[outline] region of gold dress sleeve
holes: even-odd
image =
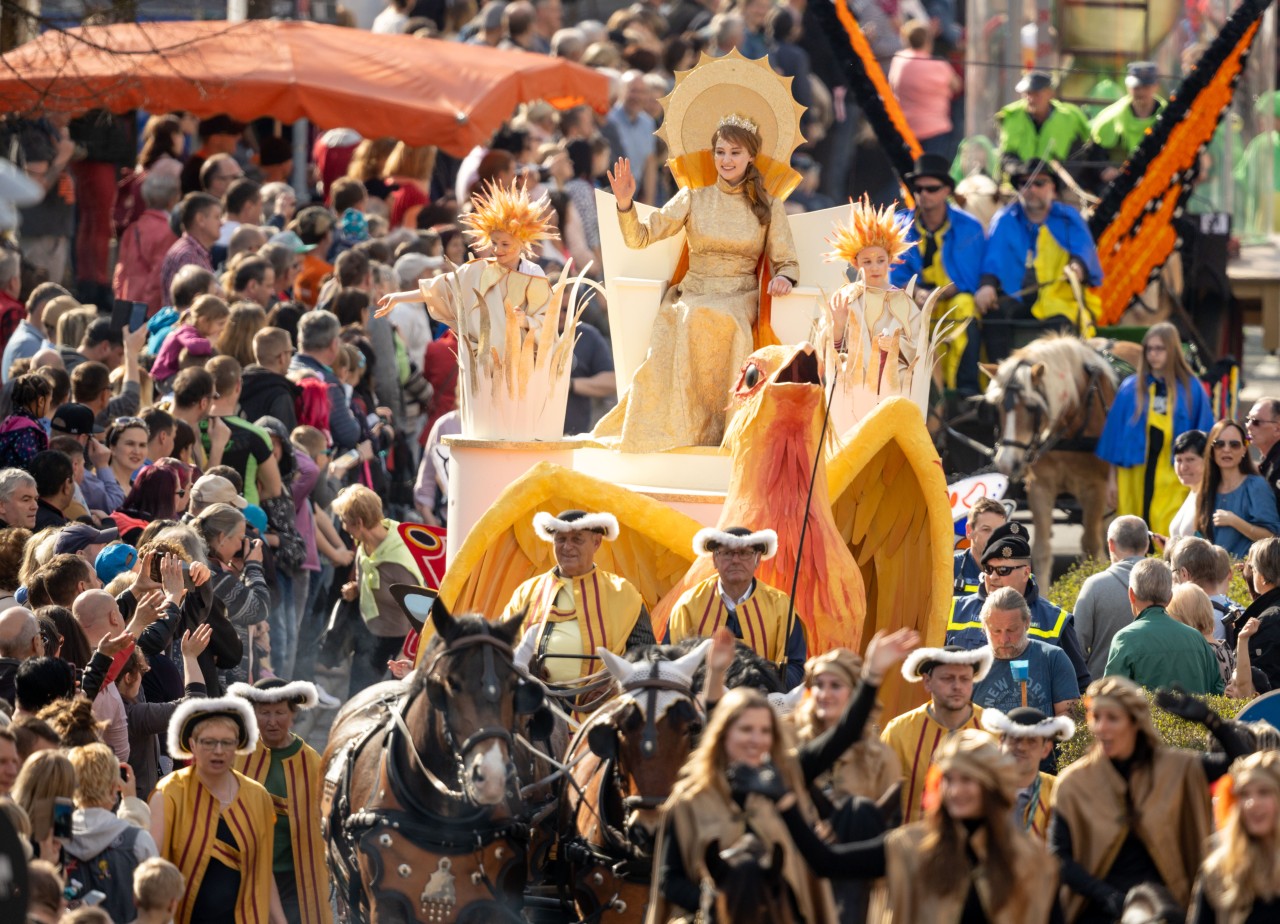
[[[798,281],[798,261],[790,224],[787,217],[782,199],[773,196],[771,204],[771,218],[766,240],[765,251],[769,259],[773,276],[785,276],[794,283]]]
[[[688,221],[691,208],[691,196],[690,189],[682,189],[665,204],[660,211],[652,214],[643,222],[638,217],[634,202],[629,210],[617,212],[624,241],[630,249],[643,249],[653,243],[670,237],[680,232]]]

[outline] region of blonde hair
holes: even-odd
[[[891,263],[896,262],[911,246],[906,240],[907,226],[897,218],[893,205],[881,208],[872,205],[868,196],[864,195],[862,199],[850,203],[849,224],[837,224],[833,235],[825,240],[833,246],[833,251],[823,255],[828,262],[844,262],[853,265],[862,250],[872,247],[879,247],[885,250]]]
[[[183,896],[186,886],[185,879],[179,868],[169,861],[160,857],[153,857],[144,861],[135,869],[133,879],[133,893],[135,904],[139,910],[158,911],[166,910],[172,902],[180,900]]]
[[[224,355],[234,357],[244,368],[256,362],[253,347],[253,340],[258,331],[266,327],[266,312],[260,305],[250,302],[238,302],[229,309],[228,322],[215,345],[218,352]]]
[[[809,658],[805,665],[804,685],[807,691],[792,716],[798,741],[810,741],[824,730],[816,718],[816,700],[810,693],[818,676],[828,673],[837,677],[850,689],[850,696],[857,685],[863,662],[861,656],[847,648],[837,648],[825,653]],[[864,735],[864,740],[874,734],[872,722],[868,722]]]
[[[218,296],[205,294],[195,299],[191,306],[179,319],[180,323],[195,325],[199,322],[209,322],[229,318],[230,310],[226,302]]]
[[[398,142],[387,158],[383,170],[383,177],[408,177],[425,181],[429,180],[434,170],[437,153],[437,148],[429,145],[419,146],[408,145],[403,142]]]
[[[382,177],[388,159],[398,143],[395,139],[388,137],[362,140],[354,151],[347,173],[349,178],[364,182]]]
[[[113,803],[121,765],[112,750],[106,744],[94,743],[72,748],[67,755],[76,773],[76,787],[75,802],[79,808],[106,807]]]
[[[1224,907],[1245,912],[1258,900],[1274,900],[1280,893],[1280,832],[1274,827],[1270,836],[1262,841],[1250,836],[1241,820],[1238,799],[1239,790],[1248,782],[1265,782],[1280,796],[1280,754],[1274,751],[1262,751],[1236,760],[1231,769],[1232,801],[1225,823],[1220,826],[1219,843],[1206,859],[1203,866],[1206,875],[1218,881]]]
[[[298,425],[290,434],[291,442],[303,448],[310,455],[314,457],[323,452],[329,443],[323,432],[317,428],[306,425]]]
[[[752,211],[761,226],[768,226],[770,222],[772,201],[764,186],[763,178],[754,161],[759,154],[761,143],[758,131],[753,123],[744,117],[731,115],[722,119],[712,136],[711,143],[712,151],[720,140],[745,147],[751,158],[743,178],[742,185]]]
[[[332,503],[332,511],[343,520],[352,520],[367,528],[371,528],[380,525],[384,517],[382,501],[378,494],[363,485],[349,485],[341,491]]]
[[[724,742],[730,729],[746,712],[762,709],[769,713],[773,728],[773,738],[770,750],[771,760],[793,791],[799,793],[805,791],[803,776],[794,758],[795,749],[791,731],[777,716],[764,694],[748,686],[728,690],[717,705],[698,745],[684,765],[667,803],[667,808],[705,791],[714,791],[728,801],[731,795],[726,779],[728,762],[724,749]]]
[[[503,231],[519,242],[523,252],[533,253],[533,243],[541,240],[556,239],[559,235],[549,226],[553,215],[547,196],[532,201],[524,185],[518,182],[508,186],[491,182],[472,196],[472,211],[459,219],[465,227],[464,234],[472,239],[479,250],[492,246],[492,234]]]
[[[12,790],[12,799],[28,814],[34,839],[40,842],[47,837],[52,827],[54,799],[59,798],[74,798],[76,786],[76,775],[72,764],[61,750],[43,749],[30,755],[23,764]]]
[[[1168,613],[1180,622],[1189,626],[1207,638],[1212,636],[1214,626],[1213,605],[1207,593],[1197,585],[1185,581],[1175,586],[1171,599],[1166,608]]]
[[[91,324],[98,316],[98,311],[95,307],[82,308],[71,309],[61,314],[56,320],[56,333],[55,338],[58,346],[73,349],[78,348]]]

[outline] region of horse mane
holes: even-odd
[[[996,374],[991,380],[985,397],[988,402],[998,406],[1002,401],[1008,384],[1015,379],[1021,387],[1021,395],[1024,407],[1042,410],[1046,427],[1051,426],[1079,407],[1085,398],[1090,372],[1103,377],[1115,388],[1116,374],[1105,358],[1086,342],[1072,335],[1055,333],[1046,335],[1015,351],[1000,363]],[[1033,387],[1031,379],[1032,368],[1043,363],[1044,370],[1040,387]]]
[[[724,688],[751,687],[765,694],[784,692],[774,664],[756,653],[739,640],[735,647],[735,655],[726,672]],[[675,654],[663,654],[666,659],[682,656],[697,647],[704,639],[690,636],[675,645],[657,646],[669,652],[674,649]],[[694,693],[700,693],[704,687],[707,669],[705,660],[694,674],[693,687]],[[658,660],[663,659],[654,657],[645,660]]]

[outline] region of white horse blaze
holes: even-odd
[[[494,738],[480,752],[474,751],[468,762],[466,774],[466,782],[476,803],[480,805],[493,805],[502,802],[505,796],[507,770],[508,762],[498,741]]]

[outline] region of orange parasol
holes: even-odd
[[[561,107],[587,103],[602,113],[608,106],[608,78],[594,70],[555,57],[402,35],[388,35],[303,21],[254,20],[234,23],[221,21],[134,23],[52,31],[0,57],[0,96],[6,111],[45,110],[78,113],[101,107],[119,113],[138,108],[153,112],[184,110],[203,117],[223,113],[243,121],[267,115],[289,123],[304,116],[323,128],[350,127],[367,137],[392,136],[411,144],[433,144],[458,156],[483,143],[522,102],[543,99]]]

